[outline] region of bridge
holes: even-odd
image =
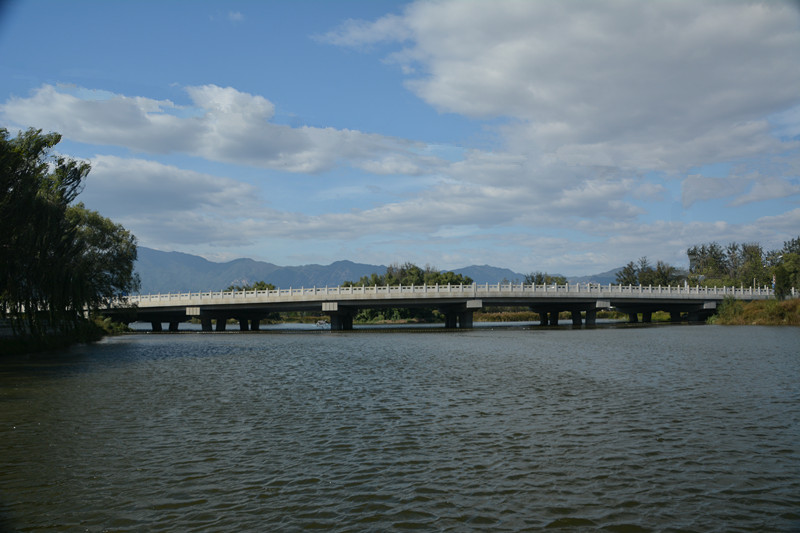
[[[463,285],[381,286],[349,286],[251,291],[230,291],[132,295],[116,302],[102,313],[124,322],[150,322],[154,331],[162,331],[162,323],[169,323],[169,331],[177,331],[179,323],[195,318],[201,322],[203,331],[212,331],[213,320],[217,331],[225,331],[228,319],[237,319],[241,331],[258,330],[260,324],[270,313],[292,311],[310,311],[328,315],[332,330],[352,330],[353,318],[360,309],[401,308],[436,308],[445,316],[445,328],[472,328],[474,311],[487,307],[504,306],[525,306],[538,313],[541,325],[558,325],[560,312],[569,312],[573,325],[595,325],[598,310],[614,309],[628,314],[630,322],[637,322],[640,314],[643,322],[650,322],[654,311],[668,311],[673,322],[687,321],[702,321],[715,312],[720,302],[729,297],[744,301],[774,299],[774,291],[768,288],[663,286],[602,285],[596,284],[537,285],[503,283]]]

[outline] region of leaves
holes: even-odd
[[[0,129],[0,220],[3,230],[0,234],[0,315],[11,319],[17,331],[24,331],[33,336],[44,336],[50,330],[75,328],[85,310],[94,308],[138,288],[138,279],[132,271],[137,252],[135,237],[122,227],[79,204],[70,205],[81,191],[84,181],[90,170],[90,164],[63,157],[50,157],[50,151],[60,140],[60,134],[42,134],[41,130],[30,129],[11,139],[6,129]]]

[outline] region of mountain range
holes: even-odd
[[[272,263],[243,258],[221,263],[213,262],[199,256],[178,252],[165,252],[139,246],[135,269],[141,280],[140,294],[152,293],[214,291],[223,290],[232,285],[245,285],[261,281],[270,283],[279,288],[287,288],[337,286],[346,281],[356,281],[373,273],[382,274],[386,271],[386,265],[372,265],[343,260],[327,265],[278,266]],[[457,274],[464,274],[477,283],[520,282],[526,277],[509,269],[485,265],[475,265],[453,270]],[[569,278],[569,282],[580,282],[613,283],[618,269],[591,276]]]

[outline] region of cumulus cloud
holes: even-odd
[[[264,97],[241,92],[233,88],[210,85],[186,88],[192,106],[180,106],[168,100],[158,100],[44,85],[27,97],[12,97],[0,107],[0,112],[5,119],[20,125],[35,124],[39,127],[60,132],[68,139],[94,144],[123,146],[137,152],[157,154],[183,153],[211,160],[293,172],[318,173],[343,165],[368,168],[373,173],[418,173],[437,161],[435,157],[418,155],[425,145],[407,140],[344,129],[305,127],[295,128],[273,122],[275,106]]]
[[[793,196],[800,195],[800,186],[795,179],[794,183],[786,179],[771,177],[758,177],[754,182],[752,188],[745,194],[735,199],[732,203],[733,207],[746,204],[779,198],[785,198]]]
[[[257,231],[246,231],[255,216],[263,216],[266,211],[260,200],[260,192],[256,187],[231,179],[188,170],[147,160],[99,155],[91,158],[92,169],[80,198],[89,208],[97,210],[126,226],[143,242],[153,245],[176,245],[200,242],[218,245],[229,245],[251,243],[257,235]]]
[[[723,198],[736,195],[745,190],[749,183],[749,179],[738,177],[726,177],[722,178],[712,177],[708,177],[698,174],[692,174],[683,180],[682,186],[681,199],[683,206],[688,208],[696,202],[719,198]]]
[[[795,105],[800,91],[800,70],[795,67],[800,43],[800,11],[784,2],[655,2],[621,1],[608,3],[545,1],[465,2],[450,0],[442,2],[415,2],[401,16],[390,15],[371,23],[350,21],[327,35],[330,43],[353,46],[390,40],[406,43],[391,59],[422,74],[407,81],[409,89],[440,110],[479,118],[511,117],[517,122],[506,131],[513,152],[531,145],[568,163],[673,170],[758,153],[776,152],[784,145],[771,134],[766,115],[783,112]],[[795,129],[781,122],[781,129],[791,132]],[[783,121],[797,114],[779,115]]]

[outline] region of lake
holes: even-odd
[[[800,531],[800,328],[641,325],[597,328],[482,327],[452,332],[418,329],[151,334],[120,336],[52,355],[0,359],[0,512],[5,529],[47,531],[376,531],[412,529],[434,531],[612,530],[616,531]]]

